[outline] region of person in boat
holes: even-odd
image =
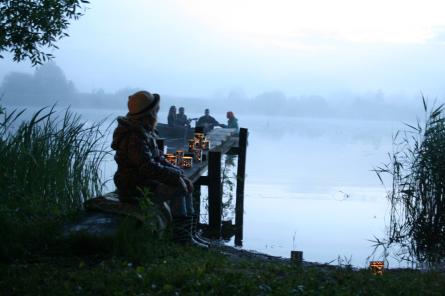
[[[176,125],[177,115],[176,110],[176,106],[172,105],[169,110],[168,115],[167,122],[169,127],[174,127]]]
[[[216,119],[211,116],[210,117],[210,113],[209,109],[205,109],[205,115],[200,117],[198,120],[196,124],[197,127],[203,127],[205,133],[206,133],[212,130],[216,126],[222,126]]]
[[[237,132],[239,131],[238,120],[234,115],[235,114],[231,111],[228,111],[226,115],[227,119],[228,119],[227,128],[232,128],[236,129],[236,133]]]
[[[179,110],[178,115],[177,113],[175,125],[177,126],[186,127],[190,127],[190,122],[185,114],[185,110],[184,107],[180,107]]]
[[[121,202],[138,203],[143,194],[141,188],[147,188],[152,194],[152,201],[160,204],[167,201],[170,206],[172,216],[173,240],[179,243],[187,243],[200,246],[207,246],[198,241],[193,232],[192,227],[195,219],[192,201],[193,184],[184,174],[183,170],[167,162],[156,143],[157,135],[155,131],[160,103],[160,96],[146,91],[139,91],[128,97],[128,112],[126,116],[117,118],[118,125],[113,134],[112,149],[116,151],[115,158],[118,167],[114,177],[114,181]]]

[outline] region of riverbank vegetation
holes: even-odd
[[[445,274],[437,272],[421,272],[417,270],[388,270],[382,275],[376,275],[367,269],[357,270],[347,266],[296,265],[284,260],[268,260],[254,256],[247,257],[225,254],[217,249],[204,250],[172,244],[168,239],[150,235],[149,225],[142,225],[130,219],[124,220],[115,236],[97,238],[83,234],[69,236],[63,235],[63,225],[76,219],[82,212],[83,199],[99,194],[103,183],[100,171],[100,163],[107,152],[102,142],[101,124],[87,124],[68,110],[61,118],[53,109],[42,109],[28,120],[23,120],[21,111],[5,112],[0,123],[0,295],[205,295],[436,295],[441,295],[445,289]]]
[[[0,235],[2,239],[0,246],[0,258],[5,259],[18,256],[25,256],[37,249],[47,248],[48,241],[52,241],[63,222],[75,216],[81,208],[85,198],[97,195],[101,192],[102,181],[100,173],[100,164],[106,152],[100,141],[102,138],[101,123],[89,125],[81,121],[79,116],[74,114],[68,110],[60,118],[53,108],[45,108],[38,111],[28,120],[23,119],[25,110],[8,112],[4,109],[0,123]]]
[[[445,122],[444,105],[430,109],[424,97],[423,103],[425,117],[422,121],[418,120],[417,125],[407,125],[408,130],[398,132],[394,138],[394,150],[390,155],[390,162],[376,171],[382,181],[382,174],[389,174],[392,178],[392,183],[388,193],[388,198],[390,202],[390,220],[387,238],[378,241],[377,246],[383,248],[386,254],[392,253],[397,259],[408,261],[421,267],[432,268],[442,267],[445,262]]]

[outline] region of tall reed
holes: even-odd
[[[382,174],[389,174],[392,178],[392,185],[388,193],[388,198],[390,202],[390,216],[388,238],[378,242],[386,248],[396,245],[400,248],[397,256],[401,259],[423,264],[433,268],[445,260],[445,129],[444,104],[430,110],[424,98],[423,103],[425,114],[425,119],[423,125],[418,121],[416,126],[412,125],[407,125],[409,129],[405,131],[397,133],[394,138],[394,151],[390,154],[391,162],[375,170],[382,181]]]
[[[78,212],[81,208],[84,200],[100,194],[103,184],[101,172],[101,162],[107,153],[103,141],[103,122],[90,124],[81,121],[80,116],[66,110],[62,117],[58,117],[54,107],[40,109],[28,120],[23,120],[24,112],[15,110],[9,113],[5,111],[0,122],[0,230],[0,234],[3,238],[12,240],[19,244],[41,235],[45,237],[57,223],[64,220]]]

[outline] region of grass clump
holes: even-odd
[[[64,221],[76,215],[81,208],[84,200],[99,194],[102,188],[101,172],[100,168],[101,162],[107,153],[102,145],[101,123],[89,125],[67,109],[61,119],[53,108],[41,108],[28,120],[24,120],[24,110],[20,111],[15,110],[9,113],[5,110],[1,113],[0,132],[0,234],[2,240],[0,247],[0,259],[6,259],[33,253],[33,251],[45,249]]]
[[[402,260],[406,260],[430,267],[437,267],[445,261],[445,128],[444,105],[429,110],[425,98],[423,98],[425,117],[423,125],[418,121],[416,126],[407,124],[409,130],[397,133],[394,138],[394,150],[390,157],[390,163],[375,170],[382,181],[382,174],[389,174],[392,178],[392,186],[388,193],[388,197],[391,206],[389,230],[387,239],[378,241],[378,245],[387,249],[393,246],[397,246],[396,257]]]

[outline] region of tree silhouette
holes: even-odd
[[[2,52],[10,51],[13,55],[13,60],[19,62],[26,59],[30,60],[33,66],[41,64],[54,56],[43,49],[59,48],[55,45],[56,41],[68,35],[66,31],[72,19],[78,19],[82,14],[83,6],[90,2],[85,0],[0,0],[0,58],[3,58]]]

